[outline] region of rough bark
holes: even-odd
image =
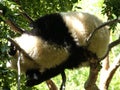
[[[98,76],[99,68],[100,64],[97,62],[98,60],[93,58],[93,60],[90,60],[93,62],[90,62],[90,65],[89,76],[87,80],[88,81],[86,81],[84,86],[85,90],[99,90],[96,84],[97,76]]]

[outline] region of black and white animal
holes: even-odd
[[[61,73],[66,69],[71,69],[81,67],[79,66],[89,65],[89,60],[94,57],[99,58],[103,57],[106,53],[108,49],[109,39],[109,29],[108,31],[106,27],[104,27],[97,31],[95,33],[91,39],[89,45],[87,43],[87,39],[93,31],[93,30],[103,23],[101,22],[103,21],[99,20],[96,16],[86,13],[80,12],[69,12],[65,13],[59,13],[49,14],[42,17],[33,22],[33,30],[32,30],[28,32],[25,32],[20,36],[13,39],[33,60],[29,60],[22,52],[21,57],[21,71],[25,73],[28,77],[27,86],[32,86],[38,84],[51,78]],[[16,60],[11,60],[10,62],[11,66],[9,67],[16,69],[17,69],[17,62],[18,52],[15,48],[11,48],[10,50],[10,54],[15,57],[13,58]],[[34,72],[37,76],[37,80],[35,82],[33,78],[34,74]]]

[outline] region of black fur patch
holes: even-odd
[[[67,61],[53,68],[47,69],[43,72],[41,74],[38,69],[38,71],[33,69],[32,70],[28,70],[26,74],[27,75],[29,76],[29,80],[28,78],[27,81],[26,85],[29,86],[33,86],[41,83],[42,82],[47,80],[51,78],[56,76],[62,72],[66,69],[70,69],[77,68],[81,63],[89,60],[94,57],[95,58],[97,58],[96,55],[87,50],[86,48],[82,47],[76,47],[72,49],[71,50],[71,54],[69,58],[67,59],[69,60],[65,60]],[[38,78],[39,79],[35,80],[33,79],[33,75],[35,72]]]
[[[41,76],[40,78],[41,74],[38,69],[29,69],[31,70],[27,70],[26,75],[27,83],[26,81],[26,86],[32,87],[33,86],[38,84],[41,83],[40,80]],[[36,75],[37,79],[34,78],[34,75]]]
[[[57,13],[53,14],[46,15],[40,18],[33,23],[33,27],[34,29],[30,32],[33,34],[39,36],[45,40],[49,42],[51,42],[59,45],[66,46],[66,44],[69,45],[74,45],[75,43],[73,37],[71,37],[71,35],[68,31],[68,27],[66,26],[64,21],[61,15]]]
[[[48,69],[44,72],[40,73],[39,70],[33,69],[28,70],[26,73],[27,79],[26,86],[32,87],[32,86],[42,83],[42,82],[47,80],[55,76],[56,76],[62,72],[63,68],[63,67],[60,66],[60,67]],[[33,74],[35,73],[37,75],[38,79],[37,80],[33,79]]]
[[[94,57],[97,58],[97,56],[91,52],[86,49],[86,47],[78,46],[74,40],[74,39],[69,32],[67,26],[65,24],[61,15],[56,13],[57,14],[52,14],[44,16],[35,21],[33,24],[34,29],[31,32],[32,35],[36,35],[40,37],[46,41],[51,42],[58,45],[58,46],[62,46],[64,47],[68,46],[70,47],[69,50],[70,55],[69,56],[68,60],[66,60],[61,64],[53,68],[46,69],[44,72],[40,73],[39,71],[29,70],[29,73],[27,72],[28,77],[29,75],[32,76],[31,74],[36,73],[37,77],[38,75],[38,80],[35,81],[35,83],[31,81],[34,81],[34,79],[31,79],[32,77],[27,80],[27,84],[28,86],[32,86],[38,84],[51,78],[59,74],[65,70],[66,69],[71,69],[76,68],[83,62],[85,62],[89,60]]]

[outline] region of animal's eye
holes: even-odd
[[[11,43],[10,42],[8,54],[12,56],[14,56],[16,54],[17,50],[15,46]]]

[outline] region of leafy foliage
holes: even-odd
[[[105,0],[104,3],[103,9],[102,13],[107,15],[108,19],[108,20],[115,19],[120,17],[120,1],[118,0]],[[117,24],[116,22],[115,24],[111,25],[111,29],[113,30],[114,33],[114,30],[117,28],[115,28]]]
[[[117,18],[120,16],[120,1],[118,0],[105,0],[104,3],[105,4],[103,8],[104,8],[103,11],[103,13],[106,13],[108,17],[108,19],[112,19]]]

